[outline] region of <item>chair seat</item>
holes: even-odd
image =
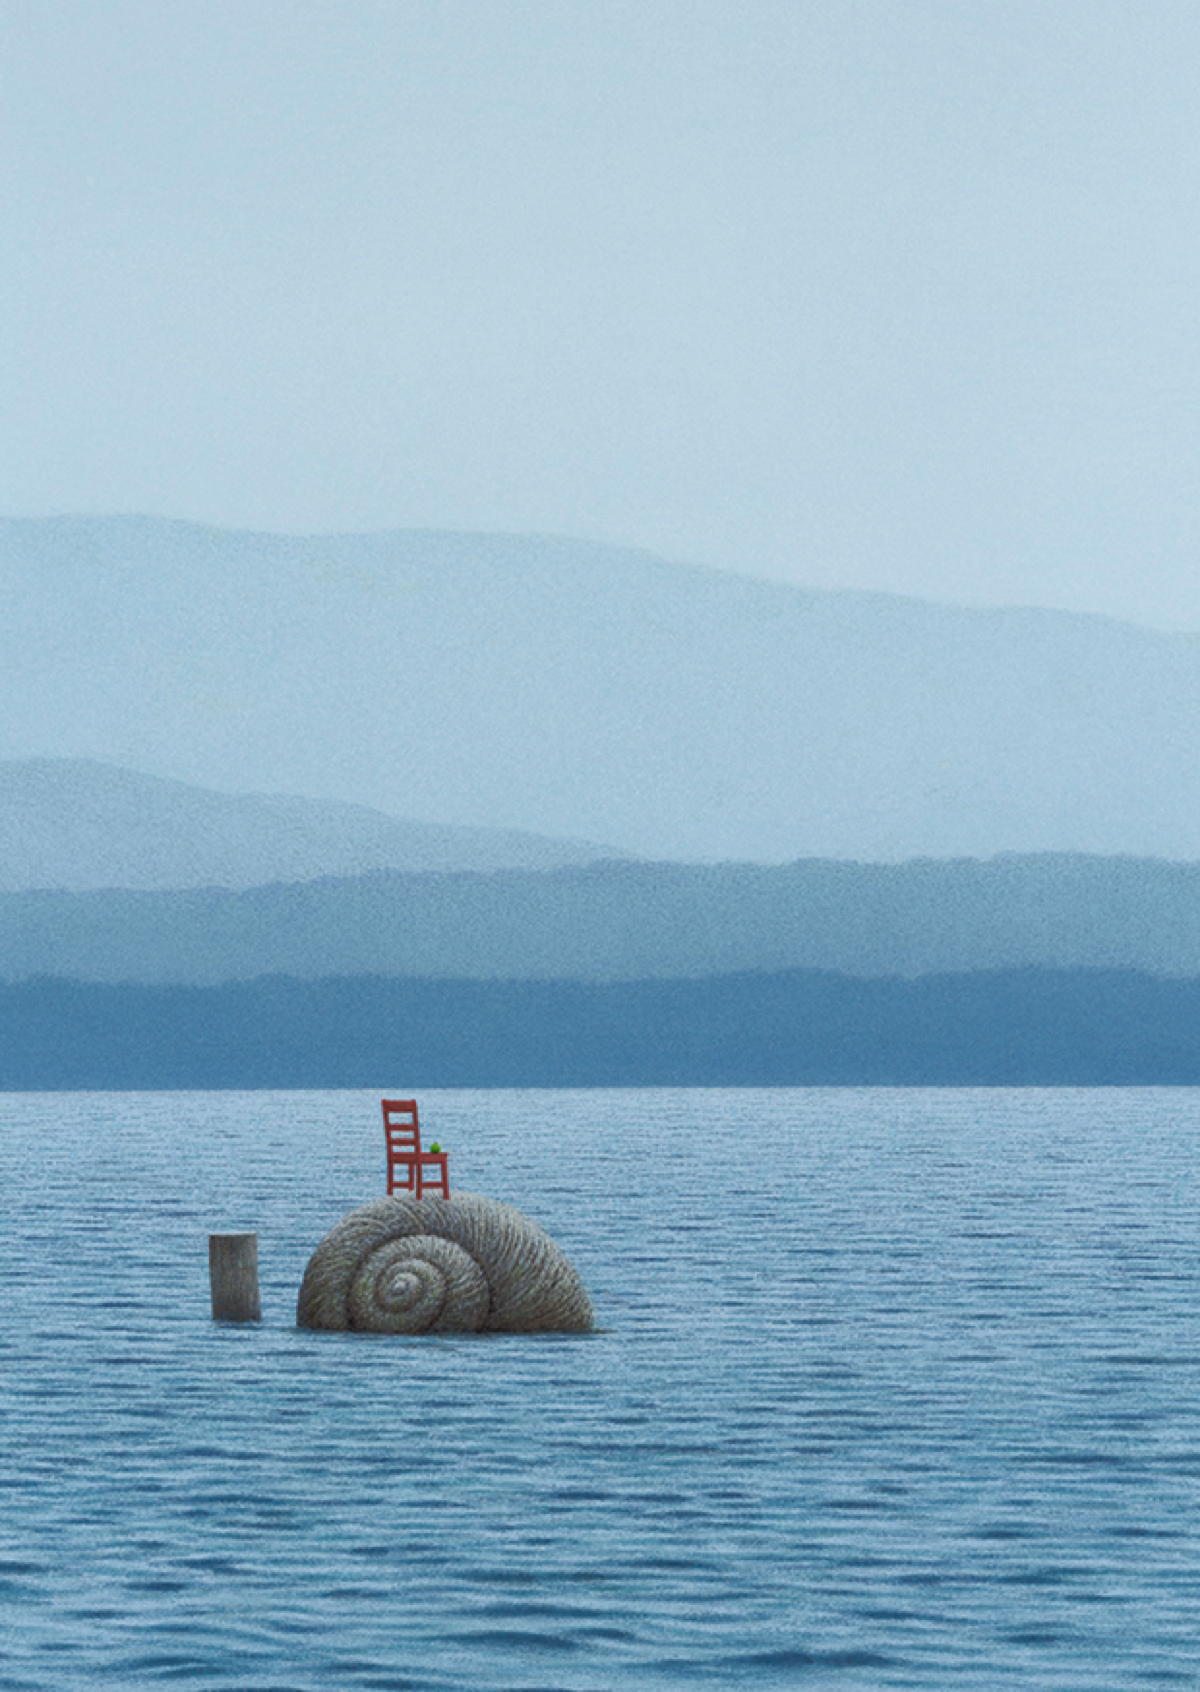
[[[389,1159],[388,1178],[388,1192],[403,1191],[415,1191],[417,1197],[423,1197],[426,1185],[433,1190],[440,1190],[443,1196],[449,1197],[448,1182],[448,1153],[416,1152],[395,1154]],[[438,1172],[431,1180],[425,1173],[426,1166],[434,1166]]]

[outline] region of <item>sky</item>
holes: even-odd
[[[306,0],[0,0],[0,358],[0,510],[12,515],[133,511],[293,532],[429,527],[580,535],[813,586],[873,588],[971,604],[1033,604],[1103,612],[1162,627],[1200,629],[1200,105],[1200,6],[1189,0]]]

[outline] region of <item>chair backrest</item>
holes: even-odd
[[[394,1157],[421,1153],[417,1103],[414,1099],[382,1099],[381,1104],[389,1162]]]

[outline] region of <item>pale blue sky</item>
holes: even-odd
[[[1200,628],[1200,217],[1200,6],[1189,0],[346,0],[1,0],[5,198],[1,220],[4,391],[0,508],[12,513],[134,510],[293,531],[425,526],[555,532],[641,544],[670,555],[818,585],[875,587],[976,603],[1021,602],[1102,610],[1165,626]]]

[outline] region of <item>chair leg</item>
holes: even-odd
[[[445,1198],[449,1199],[448,1176],[448,1164],[443,1156],[433,1168],[433,1173],[426,1177],[424,1164],[418,1164],[414,1166],[416,1186],[416,1195],[419,1199],[424,1196],[426,1186],[433,1192],[438,1193]]]

